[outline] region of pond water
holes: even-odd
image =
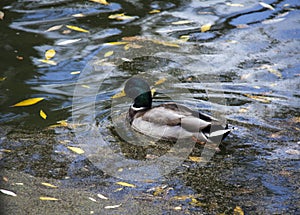
[[[4,0],[0,3],[4,18],[0,20],[1,30],[0,51],[1,62],[0,69],[1,105],[0,134],[2,175],[1,188],[16,192],[17,196],[13,198],[0,194],[8,213],[24,211],[48,212],[54,214],[69,214],[72,210],[82,214],[154,214],[234,214],[299,214],[300,102],[300,63],[299,54],[300,24],[299,1],[291,0],[258,2],[249,0],[231,1],[208,0],[204,1],[110,1],[106,4],[89,1],[23,1],[13,2]],[[144,77],[156,91],[154,102],[176,101],[225,121],[235,128],[220,146],[220,151],[192,144],[186,152],[184,147],[151,140],[130,130],[124,120],[130,103],[128,99],[114,97],[123,87],[126,80],[134,76]],[[12,107],[16,102],[35,97],[45,98],[40,102],[30,106]],[[59,185],[58,191],[40,189],[41,181]],[[60,203],[38,201],[40,195],[57,197]],[[186,153],[179,162],[168,153],[172,151]],[[83,155],[70,150],[70,146],[84,150]],[[55,50],[55,57],[48,57],[44,54],[51,49]],[[135,187],[123,186],[115,183],[120,181],[129,183]],[[108,202],[97,197],[98,192],[109,198]],[[206,158],[208,162],[198,162],[194,159]],[[47,116],[46,120],[40,116],[41,109]],[[28,193],[36,199],[26,200]],[[115,205],[114,210],[104,207]]]

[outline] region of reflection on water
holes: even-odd
[[[240,205],[246,212],[255,211],[259,213],[293,213],[296,209],[298,179],[297,175],[300,149],[299,140],[300,79],[299,70],[299,1],[265,1],[269,6],[252,1],[227,2],[221,1],[193,1],[182,3],[178,1],[150,2],[117,1],[104,5],[90,1],[82,2],[54,1],[33,1],[19,2],[1,1],[1,9],[5,14],[4,19],[0,21],[2,26],[0,56],[2,60],[0,65],[1,109],[1,147],[12,151],[8,153],[2,152],[2,164],[8,169],[14,168],[36,176],[54,178],[62,180],[66,177],[85,179],[89,176],[101,173],[83,155],[77,156],[66,148],[68,144],[76,145],[72,132],[72,126],[48,131],[39,131],[64,119],[71,123],[72,111],[81,113],[82,122],[101,130],[108,145],[118,154],[134,160],[153,159],[169,147],[158,145],[136,147],[126,143],[115,130],[110,114],[125,114],[111,111],[112,101],[111,96],[120,91],[125,80],[134,75],[143,73],[160,78],[169,75],[181,81],[169,86],[189,92],[178,94],[178,101],[202,111],[224,119],[237,128],[221,147],[222,151],[204,168],[199,164],[187,161],[172,173],[164,177],[164,181],[173,191],[166,194],[165,198],[190,193],[204,195],[201,199],[207,205],[202,207],[182,202],[190,212],[219,213],[233,210],[235,205]],[[12,104],[30,97],[45,97],[44,101],[33,106],[12,108]],[[47,49],[54,49],[57,53],[53,59],[58,65],[48,64],[40,61]],[[170,98],[162,96],[174,91],[157,85],[156,103],[163,102]],[[108,19],[108,15],[124,13],[135,18],[121,21]],[[74,108],[75,89],[85,93]],[[94,102],[96,106],[94,115],[89,112],[81,112]],[[89,30],[84,32],[68,29],[67,24]],[[147,193],[148,185],[140,184],[140,190],[135,192]],[[46,121],[38,115],[41,109],[48,115]],[[199,156],[200,148],[196,146],[191,156]],[[201,25],[211,25],[210,30],[201,32]],[[126,110],[130,102],[122,103],[122,110]],[[123,42],[118,44],[108,44],[111,42]],[[29,132],[32,128],[38,132]]]

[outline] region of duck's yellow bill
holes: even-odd
[[[126,96],[126,94],[124,90],[124,88],[122,91],[112,96],[111,98],[116,99],[117,98],[121,98]],[[153,95],[154,97],[154,95],[156,91],[153,87],[151,90],[152,97]]]
[[[122,91],[112,96],[111,98],[116,99],[116,98],[120,98],[126,96],[126,94],[124,90],[124,88]]]

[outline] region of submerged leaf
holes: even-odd
[[[189,159],[194,162],[202,162],[204,159],[201,157],[199,157],[189,156]]]
[[[96,195],[101,199],[106,200],[107,200],[109,199],[105,196],[99,193],[99,194]]]
[[[42,110],[40,110],[40,116],[44,119],[48,118],[47,117],[46,113]]]
[[[118,204],[120,205],[116,205],[106,206],[103,208],[107,209],[112,209],[120,207],[122,204]]]
[[[74,152],[78,154],[83,154],[84,153],[84,149],[83,151],[82,149],[77,147],[67,146],[67,148]]]
[[[13,192],[8,190],[2,189],[0,189],[0,193],[1,192],[4,194],[15,197],[18,195]]]
[[[237,206],[236,206],[234,210],[234,211],[233,215],[244,215],[244,213],[241,207]]]
[[[14,107],[25,106],[29,106],[37,103],[45,99],[41,97],[37,97],[39,98],[32,98],[24,100],[13,105],[11,106]]]
[[[90,32],[87,30],[76,26],[70,25],[66,25],[66,27],[72,30],[80,32],[86,33]]]
[[[154,85],[159,85],[165,82],[167,80],[164,76],[164,78],[162,78],[155,82]]]
[[[105,5],[109,5],[109,3],[105,0],[90,0],[90,1],[98,3]]]
[[[127,187],[134,187],[132,188],[137,187],[135,185],[125,182],[116,182],[116,184]]]
[[[43,182],[41,184],[45,186],[53,188],[57,188],[58,187],[49,183]]]
[[[55,201],[59,200],[59,199],[52,197],[46,197],[42,196],[38,198],[43,201]]]
[[[104,56],[104,57],[108,57],[113,55],[114,53],[114,51],[109,51],[105,53]]]
[[[204,32],[209,31],[212,25],[213,24],[206,24],[202,26],[201,27],[201,32]]]

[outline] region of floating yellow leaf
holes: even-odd
[[[45,186],[53,188],[57,188],[58,187],[49,183],[42,182],[41,184]]]
[[[234,211],[233,215],[244,215],[244,213],[241,207],[237,206],[236,206],[234,210]]]
[[[117,41],[119,42],[113,42],[105,43],[105,45],[125,45],[129,43],[127,42],[123,42]]]
[[[97,202],[97,200],[91,197],[88,197],[91,201],[96,202]]]
[[[109,51],[105,53],[104,56],[104,57],[108,57],[113,55],[114,53],[114,51]]]
[[[45,59],[48,60],[54,57],[56,53],[57,52],[53,49],[50,49],[46,51],[45,54]]]
[[[178,25],[189,24],[193,22],[194,21],[186,20],[182,20],[180,21],[173,22],[170,24],[174,25]]]
[[[47,117],[46,113],[42,110],[40,110],[40,116],[44,119],[48,118]]]
[[[64,26],[62,25],[55,25],[57,26],[53,26],[47,29],[46,32],[48,32],[58,30],[62,28]]]
[[[125,182],[116,182],[116,184],[127,187],[134,187],[132,188],[137,187],[135,185]]]
[[[78,154],[83,154],[84,153],[84,149],[83,151],[82,149],[77,147],[67,146],[67,148],[74,152]]]
[[[203,158],[201,157],[197,157],[189,156],[189,159],[194,162],[199,162],[203,161]]]
[[[8,190],[2,189],[0,189],[0,193],[1,192],[4,194],[15,197],[18,195],[13,192]]]
[[[66,27],[72,30],[80,32],[88,33],[89,31],[85,29],[75,26],[71,25],[66,25]]]
[[[126,20],[135,19],[136,17],[126,15],[124,13],[120,14],[113,14],[107,17],[110,19],[114,19],[120,21]]]
[[[52,197],[46,197],[42,196],[38,198],[43,201],[55,201],[59,200],[59,199]]]
[[[209,31],[212,25],[210,24],[206,24],[202,26],[201,27],[201,32],[204,32]]]
[[[149,14],[161,13],[160,12],[160,10],[154,9],[150,11],[149,10]]]
[[[69,73],[72,75],[80,74],[80,71],[74,71]]]
[[[164,78],[162,78],[155,82],[154,85],[159,85],[165,82],[167,80],[164,76]]]
[[[24,100],[13,105],[11,106],[14,107],[25,106],[29,106],[37,103],[45,99],[41,97],[37,97],[39,98],[32,98]]]
[[[116,98],[120,98],[126,96],[126,94],[124,90],[122,90],[122,91],[112,96],[111,98],[116,99]]]
[[[49,64],[54,66],[58,64],[54,61],[52,60],[43,59],[39,59],[39,61],[44,63]]]
[[[124,46],[124,50],[129,50],[129,48],[131,48],[138,49],[144,47],[142,46],[137,44],[131,43],[128,44]]]
[[[120,205],[116,205],[106,206],[103,208],[107,209],[112,209],[120,207],[122,204],[118,204]]]
[[[181,35],[179,39],[182,41],[187,42],[190,38],[190,36],[188,35],[182,35],[182,37]]]
[[[263,7],[271,10],[275,10],[274,7],[268,4],[263,2],[259,2],[259,4]]]
[[[0,11],[0,19],[3,20],[4,16],[4,12]]]
[[[90,1],[98,3],[105,5],[109,5],[109,3],[105,0],[90,0]]]
[[[0,77],[0,81],[2,81],[6,80],[7,77]]]

